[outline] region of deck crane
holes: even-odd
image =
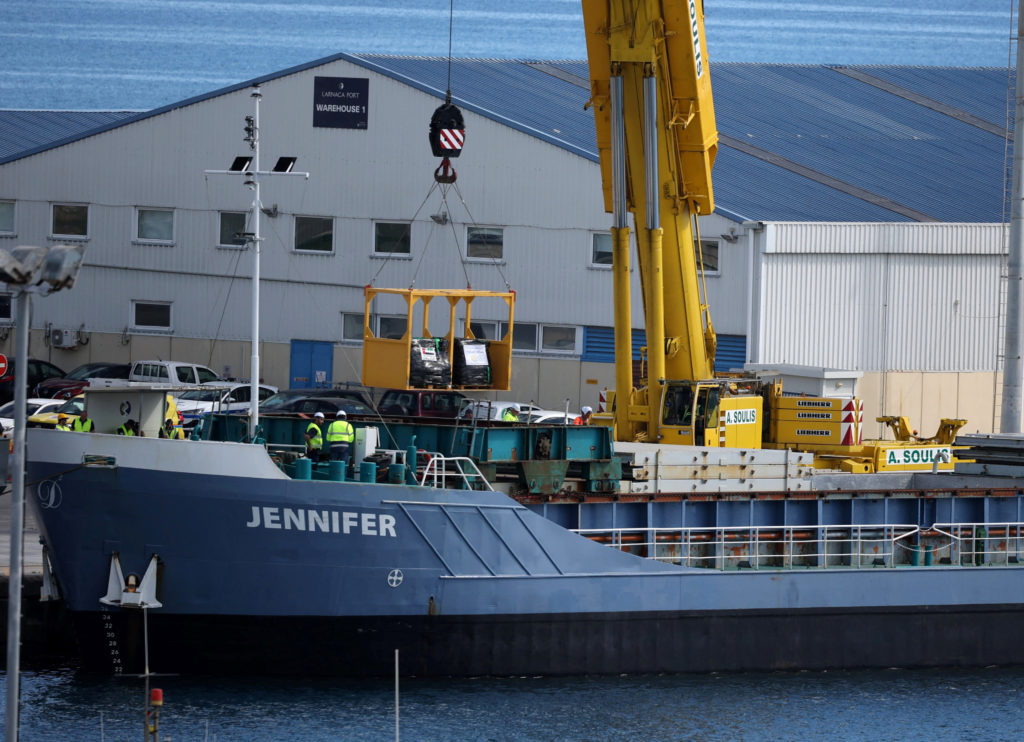
[[[590,105],[594,112],[606,211],[613,215],[612,236],[616,391],[612,395],[615,439],[711,446],[785,448],[815,452],[817,466],[855,471],[928,468],[939,454],[945,457],[942,469],[952,469],[950,447],[965,419],[943,419],[935,436],[918,437],[904,417],[878,417],[893,430],[896,441],[862,441],[862,405],[860,399],[785,395],[780,380],[764,380],[745,374],[714,377],[715,335],[702,289],[695,250],[700,250],[697,217],[713,212],[712,172],[718,141],[706,49],[702,0],[582,0],[591,85]],[[633,213],[647,344],[646,378],[633,380],[630,280],[630,233],[626,213]]]
[[[714,207],[711,173],[717,149],[717,133],[707,61],[701,0],[582,0],[594,110],[606,210],[612,213],[616,378],[615,426],[617,439],[702,444],[749,446],[759,444],[762,401],[756,381],[744,379],[714,379],[715,334],[701,291],[694,249],[697,215],[711,213]],[[634,387],[632,371],[630,299],[630,234],[626,211],[634,215],[647,339],[647,379]],[[719,440],[718,415],[746,422],[728,426],[729,440]]]

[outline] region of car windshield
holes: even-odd
[[[107,364],[84,364],[71,371],[65,378],[72,380],[85,380],[97,375],[98,372],[103,372],[108,368]]]
[[[84,407],[84,399],[75,397],[69,400],[57,409],[57,413],[63,413],[75,415],[80,414]]]
[[[270,410],[282,407],[295,400],[307,395],[301,391],[296,392],[279,392],[269,397],[260,403],[260,410]]]
[[[11,418],[14,416],[14,410],[15,404],[13,400],[0,406],[0,417],[4,417]],[[38,403],[36,405],[38,408]]]
[[[207,390],[192,390],[182,393],[179,398],[184,400],[203,401],[214,402],[219,401],[225,390],[217,389],[209,389]]]

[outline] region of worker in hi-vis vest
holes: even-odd
[[[349,461],[350,450],[355,437],[354,428],[347,420],[347,413],[343,410],[337,410],[335,419],[329,426],[326,433],[326,440],[329,447],[332,461],[342,461],[347,465]]]

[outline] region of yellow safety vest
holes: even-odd
[[[117,434],[129,436],[133,436],[135,435],[134,431],[126,426],[126,424],[122,424],[117,430]]]
[[[321,449],[323,443],[322,432],[319,426],[314,422],[307,427],[306,432],[310,439],[308,443],[309,447],[315,449]]]
[[[513,408],[509,407],[504,410],[502,414],[502,420],[508,422],[518,422],[518,415]]]
[[[93,421],[91,418],[87,420],[87,422],[83,424],[80,417],[74,420],[73,427],[74,432],[92,432],[93,428]]]
[[[354,427],[346,420],[340,420],[336,419],[330,424],[326,435],[326,439],[329,445],[337,443],[351,443],[354,439]]]

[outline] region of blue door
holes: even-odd
[[[290,351],[290,388],[307,388],[322,387],[329,388],[333,386],[333,343],[321,341],[292,340]]]

